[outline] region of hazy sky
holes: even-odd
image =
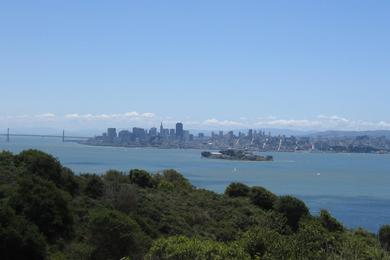
[[[97,128],[112,125],[123,127],[158,125],[162,119],[169,125],[178,120],[185,122],[189,128],[209,128],[268,127],[310,129],[390,129],[390,1],[363,0],[359,1],[336,0],[300,1],[209,1],[72,1],[68,0],[28,1],[0,1],[0,127],[42,127]]]

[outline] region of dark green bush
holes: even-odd
[[[152,188],[156,185],[155,184],[151,175],[146,171],[137,169],[134,169],[129,172],[130,183],[132,183],[138,185],[139,187],[146,188]]]
[[[200,260],[207,259],[234,260],[238,259],[243,260],[250,259],[250,256],[238,244],[232,243],[228,244],[207,240],[192,239],[182,236],[174,236],[167,238],[161,239],[154,242],[146,257],[148,260],[163,259],[172,260],[187,259]]]
[[[15,210],[17,214],[22,215],[39,227],[40,231],[47,237],[50,242],[54,242],[61,238],[69,238],[73,230],[73,215],[69,203],[71,198],[69,194],[59,189],[51,182],[35,176],[24,176],[19,179],[16,191],[10,199],[10,204]]]
[[[8,260],[9,259],[30,259],[34,260],[45,259],[47,253],[45,240],[36,225],[28,221],[23,217],[16,215],[13,209],[2,203],[0,205],[0,259]]]
[[[93,244],[94,249],[92,253],[92,259],[111,259],[116,260],[126,256],[131,256],[133,258],[138,259],[147,249],[150,243],[146,235],[141,230],[138,224],[130,217],[116,210],[110,210],[102,208],[100,209],[93,210],[90,215],[89,228],[89,241],[92,246]]]
[[[379,239],[382,246],[385,250],[390,251],[390,225],[385,225],[381,227],[379,231]]]
[[[332,232],[340,232],[344,230],[344,226],[333,217],[331,215],[328,211],[324,210],[321,210],[320,213],[319,219],[324,227],[329,231]]]
[[[252,187],[250,191],[250,199],[253,204],[260,207],[260,208],[268,210],[272,209],[277,199],[277,196],[263,187]]]
[[[232,183],[227,187],[224,194],[230,197],[246,197],[249,195],[250,189],[247,185],[241,183],[235,182],[237,183]]]
[[[286,216],[288,223],[288,224],[295,232],[298,228],[298,225],[301,218],[306,216],[310,213],[304,202],[294,197],[290,196],[282,196],[280,197],[279,197],[275,204],[275,210],[281,213]]]
[[[104,183],[100,177],[95,175],[92,175],[87,177],[87,183],[84,192],[90,197],[96,199],[102,197],[104,194],[105,189],[104,184]]]

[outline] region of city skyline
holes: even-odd
[[[243,117],[231,120],[222,120],[211,118],[197,121],[188,117],[185,119],[178,119],[171,117],[166,117],[150,112],[141,113],[133,112],[110,114],[75,114],[57,115],[53,113],[48,113],[37,115],[0,116],[0,128],[27,129],[65,129],[73,131],[79,131],[88,130],[95,132],[110,127],[116,127],[119,129],[126,129],[134,127],[138,127],[149,128],[154,127],[159,128],[162,123],[172,129],[178,121],[182,122],[192,130],[203,130],[207,131],[218,130],[263,129],[302,131],[312,132],[313,131],[325,131],[329,130],[350,131],[390,130],[390,122],[384,121],[373,121],[353,120],[335,115],[331,116],[321,115],[311,118],[294,119],[292,118],[278,118],[273,116],[254,118],[249,118]]]
[[[328,1],[319,3],[303,0],[299,1],[266,2],[248,1],[241,3],[226,1],[198,1],[194,3],[178,1],[166,1],[162,3],[117,1],[115,5],[96,0],[93,4],[76,1],[59,2],[47,1],[20,4],[8,1],[0,4],[0,23],[6,25],[0,28],[4,41],[0,41],[1,94],[0,99],[0,128],[45,127],[60,129],[102,129],[118,123],[124,126],[135,124],[145,127],[158,126],[160,121],[171,122],[182,121],[193,129],[278,128],[291,128],[301,130],[361,130],[390,129],[390,106],[387,99],[390,94],[390,41],[388,12],[390,4],[387,0],[374,3],[350,1]]]

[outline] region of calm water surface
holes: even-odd
[[[309,206],[314,215],[322,208],[326,208],[347,226],[352,228],[360,225],[375,233],[382,224],[390,223],[390,155],[360,154],[287,153],[271,153],[274,157],[275,162],[244,162],[202,159],[199,150],[170,150],[142,148],[97,147],[80,145],[75,143],[62,143],[60,139],[12,137],[10,144],[5,142],[5,137],[0,137],[0,150],[7,150],[17,152],[31,148],[39,149],[54,155],[66,166],[78,173],[87,172],[102,173],[109,169],[128,170],[132,168],[139,168],[154,171],[170,168],[176,169],[189,179],[195,186],[221,192],[233,181],[238,181],[251,185],[261,185],[278,194],[290,194],[302,198]]]

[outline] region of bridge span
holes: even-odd
[[[0,133],[0,136],[5,136],[7,142],[10,142],[12,136],[13,137],[32,137],[51,138],[61,138],[63,142],[76,142],[84,140],[87,140],[93,137],[79,136],[66,136],[65,134],[65,130],[62,131],[62,135],[44,134],[31,134],[27,133],[13,134],[11,133],[9,128],[8,128],[6,133]]]

